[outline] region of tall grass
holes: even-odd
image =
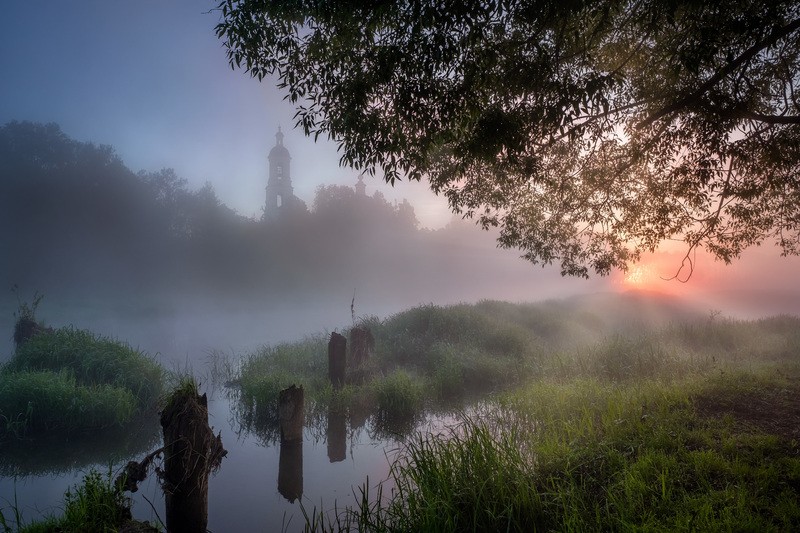
[[[305,515],[311,530],[430,531],[800,531],[800,449],[782,423],[782,408],[795,417],[800,389],[800,319],[788,315],[753,321],[728,320],[716,315],[643,327],[633,322],[609,329],[605,318],[586,312],[568,314],[558,305],[551,314],[537,306],[482,302],[475,306],[423,307],[380,321],[370,319],[378,344],[378,371],[372,391],[392,391],[392,398],[374,402],[393,411],[394,400],[408,410],[429,407],[431,401],[472,390],[501,392],[487,401],[491,408],[444,435],[417,435],[407,440],[403,454],[390,470],[391,494],[371,492],[368,484],[361,487],[355,506],[330,516],[320,512]],[[736,410],[753,411],[754,403],[762,407],[750,415],[767,419],[742,420],[725,412]],[[430,392],[420,404],[402,399],[413,389]]]
[[[155,361],[125,344],[81,330],[63,328],[55,331],[42,331],[19,346],[10,361],[0,369],[0,441],[14,437],[27,437],[121,426],[131,421],[135,414],[154,408],[163,390],[164,371]]]
[[[81,483],[67,490],[64,496],[63,515],[59,517],[49,516],[37,521],[26,524],[15,505],[11,510],[14,516],[13,521],[6,519],[0,511],[0,524],[7,532],[16,531],[20,533],[57,532],[96,532],[119,531],[128,526],[130,531],[148,530],[135,528],[136,524],[131,524],[131,501],[114,482],[111,471],[104,476],[92,468],[84,477]]]
[[[737,430],[730,420],[715,421],[700,417],[693,407],[692,396],[724,389],[730,378],[724,377],[725,383],[696,379],[680,385],[655,382],[616,384],[595,380],[537,383],[504,397],[500,419],[485,420],[466,419],[461,427],[444,436],[420,435],[408,441],[403,457],[392,467],[391,478],[395,488],[389,500],[361,500],[340,519],[354,529],[380,531],[738,531],[743,530],[792,531],[800,528],[800,455],[796,445],[768,434]],[[780,377],[765,376],[760,385],[785,386]],[[740,374],[734,381],[747,380]]]
[[[26,371],[4,374],[0,379],[0,433],[17,437],[63,430],[99,429],[124,424],[130,421],[137,409],[136,399],[130,391],[107,384],[86,386],[77,384],[74,376],[69,372]]]
[[[618,317],[609,318],[601,313],[572,308],[562,302],[524,304],[484,301],[474,305],[420,306],[381,320],[370,316],[359,323],[370,328],[376,340],[374,357],[347,390],[333,395],[327,380],[327,336],[319,336],[263,349],[245,359],[238,378],[240,403],[237,416],[245,427],[276,436],[278,391],[292,384],[303,384],[310,410],[326,409],[334,400],[340,410],[356,398],[373,407],[374,423],[410,419],[409,406],[416,410],[478,398],[536,380],[587,378],[623,383],[644,379],[679,380],[723,368],[787,363],[800,360],[800,319],[786,316],[756,321],[736,321],[714,315],[681,322],[662,322],[649,326],[632,311],[620,308]],[[408,376],[400,387],[397,376]]]
[[[3,369],[3,373],[22,371],[39,371],[46,370],[58,372],[65,370],[73,374],[78,383],[86,385],[95,384],[107,384],[125,389],[133,393],[141,407],[153,406],[163,390],[164,373],[162,367],[146,355],[122,342],[70,327],[66,327],[50,332],[40,333],[18,347],[14,355]]]

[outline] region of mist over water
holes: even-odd
[[[506,330],[500,342],[543,342],[536,350],[573,354],[577,348],[611,340],[612,349],[600,354],[616,365],[615,334],[638,339],[647,330],[676,323],[707,324],[719,315],[750,319],[775,313],[800,313],[800,297],[776,275],[766,283],[731,287],[700,276],[698,286],[625,284],[617,277],[585,280],[561,277],[557,269],[536,267],[520,259],[515,251],[496,248],[496,235],[458,218],[435,230],[421,226],[410,203],[389,202],[379,193],[347,186],[320,186],[310,204],[257,219],[242,217],[222,203],[210,185],[196,191],[172,171],[132,173],[110,148],[72,140],[55,125],[10,123],[0,129],[0,274],[0,363],[12,358],[15,314],[43,294],[35,316],[48,327],[85,329],[140,349],[168,370],[195,375],[209,394],[210,423],[221,435],[229,453],[219,473],[210,480],[209,513],[212,529],[275,530],[292,520],[290,531],[303,527],[298,498],[308,507],[352,503],[354,486],[387,478],[390,460],[408,433],[455,424],[458,417],[447,408],[429,409],[392,427],[374,413],[314,412],[300,447],[289,450],[274,439],[276,427],[260,424],[251,404],[213,380],[214,366],[223,362],[233,367],[267,347],[337,331],[345,333],[358,322],[380,323],[412,307],[428,305],[417,314],[433,322],[440,307],[486,300],[540,303],[523,309],[532,314]],[[155,415],[126,432],[108,433],[107,438],[18,448],[8,454],[0,482],[4,498],[16,493],[25,514],[51,511],[90,466],[107,469],[144,456],[161,442]],[[479,376],[507,369],[463,340],[476,334],[455,323],[450,338],[439,339],[424,348],[446,362],[479,365],[461,370]],[[153,520],[164,511],[161,490],[151,476],[135,499],[135,516]],[[495,312],[515,313],[498,303],[485,303],[479,313],[467,305],[453,312],[485,326]],[[474,408],[475,397],[467,396],[454,410]],[[414,334],[405,330],[393,334],[400,339]]]

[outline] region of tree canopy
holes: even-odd
[[[429,179],[432,190],[446,196],[453,211],[475,218],[485,227],[499,226],[501,246],[518,248],[533,263],[560,263],[563,274],[584,276],[623,268],[668,240],[684,241],[689,261],[699,247],[728,263],[749,246],[774,241],[784,254],[800,254],[800,108],[795,90],[800,84],[800,4],[794,0],[732,0],[728,2],[664,0],[421,0],[409,1],[225,0],[218,5],[223,17],[215,30],[226,46],[230,63],[260,79],[272,74],[297,108],[296,121],[310,135],[325,135],[340,143],[341,163],[383,174],[387,181]]]

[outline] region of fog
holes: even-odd
[[[56,125],[12,122],[0,128],[0,242],[5,260],[0,265],[0,324],[3,359],[11,353],[10,334],[17,306],[43,294],[38,316],[52,326],[73,325],[126,341],[173,364],[199,363],[213,350],[240,355],[264,343],[287,341],[347,326],[355,317],[384,317],[422,303],[448,304],[492,299],[518,302],[644,289],[672,296],[684,307],[745,318],[799,311],[792,277],[797,261],[779,258],[769,249],[751,252],[731,268],[701,259],[688,283],[662,281],[680,263],[678,254],[665,252],[644,260],[656,272],[629,284],[622,275],[586,280],[561,276],[557,268],[535,266],[519,258],[516,251],[497,248],[496,235],[454,215],[447,225],[432,231],[419,222],[411,202],[389,202],[369,184],[358,190],[354,174],[353,186],[320,185],[312,199],[253,218],[243,217],[220,201],[211,185],[196,190],[172,170],[133,173],[111,147],[73,140]]]
[[[347,333],[355,322],[385,327],[382,321],[414,306],[501,301],[540,303],[520,307],[494,302],[442,311],[429,307],[402,314],[388,329],[429,365],[417,374],[412,385],[421,388],[442,362],[455,361],[465,369],[456,386],[467,390],[461,409],[481,409],[478,395],[531,375],[500,373],[506,357],[471,344],[499,342],[560,360],[565,352],[576,367],[629,373],[628,356],[644,374],[674,361],[653,328],[678,323],[709,325],[719,315],[747,318],[800,311],[793,283],[796,261],[779,262],[767,249],[748,254],[739,265],[723,268],[701,256],[688,283],[664,281],[680,262],[680,251],[666,251],[646,258],[630,272],[586,280],[561,276],[558,268],[533,265],[495,244],[497,235],[458,217],[432,230],[419,221],[413,202],[389,200],[354,174],[351,185],[321,184],[311,198],[296,198],[284,181],[280,208],[266,204],[262,217],[243,217],[220,200],[213,186],[191,187],[191,180],[168,168],[155,172],[133,172],[111,147],[72,139],[55,124],[12,122],[0,127],[0,250],[0,363],[12,357],[15,315],[36,303],[36,319],[53,328],[71,326],[115,339],[144,351],[169,370],[193,374],[209,394],[210,420],[229,453],[217,475],[210,481],[208,518],[211,530],[268,530],[303,527],[298,498],[307,506],[346,500],[364,479],[387,479],[390,459],[409,433],[453,426],[458,420],[446,407],[458,394],[398,421],[350,404],[345,413],[311,401],[302,441],[289,447],[280,443],[274,417],[258,417],[258,410],[277,409],[274,401],[251,402],[238,387],[214,387],[213,369],[221,360],[249,376],[237,363],[267,346],[334,331]],[[62,494],[90,467],[120,466],[157,448],[161,437],[154,411],[141,423],[59,439],[7,440],[0,472],[0,493],[13,494],[26,521],[61,505]],[[135,498],[135,517],[155,521],[164,515],[163,493],[153,475]],[[302,367],[310,349],[319,363],[327,338],[320,337],[281,360]],[[437,316],[447,326],[434,338],[426,330]],[[636,339],[649,330],[641,355],[637,344],[615,338]],[[313,390],[315,379],[280,376],[298,382]],[[391,362],[374,372],[383,377],[390,372]],[[275,159],[265,175],[277,171]]]
[[[72,140],[56,125],[11,122],[0,128],[0,239],[6,260],[0,266],[0,329],[10,333],[17,305],[44,295],[37,316],[51,326],[72,325],[123,340],[173,363],[202,360],[212,349],[240,353],[261,344],[297,339],[307,334],[343,327],[355,316],[386,316],[417,304],[471,302],[482,299],[539,300],[607,289],[608,281],[565,279],[554,268],[542,269],[519,259],[516,251],[497,249],[495,235],[457,217],[436,231],[422,227],[410,202],[388,202],[381,193],[337,185],[320,185],[310,206],[279,210],[260,219],[242,217],[222,203],[211,186],[192,190],[185,179],[169,169],[153,173],[133,173],[110,147]],[[3,336],[3,358],[11,352],[10,334]]]

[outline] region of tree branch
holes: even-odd
[[[756,43],[716,73],[693,92],[652,114],[637,125],[637,129],[643,129],[656,121],[681,109],[698,100],[708,91],[730,74],[752,59],[761,51],[771,46],[784,37],[800,29],[800,19],[795,19],[790,23],[780,28],[767,38]]]

